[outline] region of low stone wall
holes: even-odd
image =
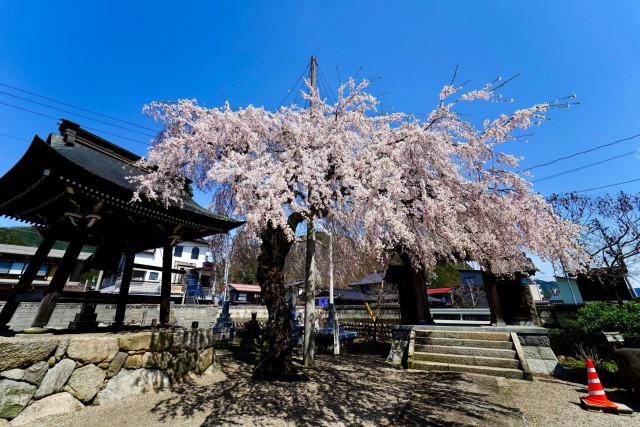
[[[536,303],[536,308],[543,327],[552,328],[562,327],[567,320],[573,320],[577,318],[577,312],[583,305],[566,305],[540,304]]]
[[[174,326],[191,327],[192,322],[197,321],[201,327],[207,327],[214,323],[219,316],[222,307],[211,305],[177,305],[172,305],[171,314]],[[143,326],[150,326],[153,319],[159,319],[159,304],[129,304],[125,313],[124,324],[135,324]],[[71,323],[80,312],[82,304],[59,303],[56,307],[46,327],[53,329],[67,329]],[[18,333],[30,327],[39,307],[39,303],[26,303],[22,302],[9,324],[10,328]],[[231,320],[240,324],[251,320],[251,312],[257,312],[257,321],[266,322],[268,318],[268,313],[265,305],[231,305],[230,310]],[[97,322],[110,325],[115,320],[116,304],[100,304],[96,306]],[[0,311],[6,302],[1,300],[0,305]]]
[[[131,333],[42,336],[37,335],[0,338],[0,419],[13,420],[11,425],[22,425],[42,417],[59,413],[78,411],[90,404],[101,404],[125,398],[134,394],[158,391],[181,379],[188,373],[203,374],[212,370],[215,356],[213,346],[214,338],[212,329],[177,329],[169,331],[148,331]]]
[[[355,323],[372,323],[372,320],[364,305],[336,305],[336,308],[340,322]],[[380,323],[391,324],[399,324],[401,321],[400,312],[400,308],[398,304],[388,305],[384,305],[379,308],[374,304],[372,304],[371,309],[373,313],[377,318]],[[322,318],[322,313],[327,310],[323,308],[318,308],[319,314],[318,318]]]

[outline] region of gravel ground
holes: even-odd
[[[535,376],[533,382],[517,381],[509,382],[509,392],[514,402],[522,411],[528,426],[535,427],[561,426],[565,427],[610,426],[640,426],[640,404],[636,399],[628,394],[622,389],[607,387],[607,384],[603,383],[607,397],[612,401],[624,404],[634,410],[634,414],[630,416],[610,414],[593,411],[586,411],[580,407],[579,397],[588,394],[585,371],[584,383],[564,381],[550,376]]]
[[[214,374],[192,379],[162,393],[142,395],[101,406],[91,406],[80,412],[39,419],[33,426],[105,426],[124,425],[147,426],[169,425],[192,426],[356,426],[419,425],[466,426],[621,426],[640,425],[638,417],[627,417],[583,411],[577,404],[579,396],[587,392],[583,385],[561,381],[548,377],[538,377],[534,382],[512,381],[483,376],[451,373],[430,373],[393,367],[384,363],[384,357],[351,353],[337,358],[319,354],[315,368],[307,371],[308,381],[292,383],[280,382],[255,382],[250,377],[251,366],[241,354],[230,353],[217,359],[221,367]],[[619,399],[618,390],[609,397],[636,409],[628,400]]]

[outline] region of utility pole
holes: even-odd
[[[334,355],[339,355],[340,353],[339,328],[337,311],[334,304],[334,272],[333,249],[333,235],[329,232],[329,304],[329,315],[333,316],[332,322],[333,328],[333,344]]]
[[[307,229],[305,293],[305,307],[304,328],[303,351],[303,363],[305,367],[312,367],[314,362],[315,338],[315,292],[317,276],[318,277],[315,259],[315,251],[316,241],[315,224],[313,216],[311,212],[311,206],[313,195],[312,183],[309,183],[307,202],[309,209],[309,217],[307,220]],[[310,79],[312,90],[316,92],[316,58],[312,55],[310,65]],[[311,118],[313,118],[313,112],[315,104],[312,98],[311,103]]]

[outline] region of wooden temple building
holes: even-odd
[[[30,301],[29,290],[48,254],[56,241],[68,241],[68,246],[41,300],[38,311],[32,323],[32,333],[45,329],[57,302],[82,302],[90,306],[99,303],[117,303],[115,325],[123,325],[127,302],[141,302],[128,295],[135,254],[152,248],[163,247],[164,251],[160,297],[146,296],[144,303],[160,303],[160,324],[168,324],[169,317],[173,247],[181,242],[230,231],[244,222],[216,215],[198,205],[186,194],[181,202],[167,206],[141,196],[141,201],[131,201],[137,186],[127,178],[150,173],[136,166],[140,157],[81,128],[78,124],[62,119],[59,129],[60,134],[50,134],[46,141],[36,135],[27,151],[17,164],[0,179],[0,214],[32,225],[38,229],[43,240],[10,294],[0,314],[0,328],[6,328],[21,301]],[[115,271],[124,256],[120,294],[115,295],[65,291],[64,287],[84,245],[94,246],[96,250],[91,261],[93,270]]]

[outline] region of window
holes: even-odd
[[[14,275],[21,275],[23,271],[26,264],[21,262],[13,262],[11,266],[8,273]]]
[[[143,270],[133,270],[131,280],[134,281],[143,281],[145,280],[146,272]]]
[[[11,263],[6,261],[0,261],[0,274],[6,274],[8,273],[11,266]]]
[[[48,265],[46,264],[42,264],[44,265],[41,265],[37,273],[37,276],[46,276],[46,275],[48,271]]]
[[[158,281],[159,279],[159,273],[157,272],[150,272],[149,275],[149,281]]]
[[[181,246],[176,246],[174,250],[174,257],[182,257],[183,249],[183,247]]]
[[[192,250],[191,255],[191,259],[198,259],[199,255],[199,251],[200,252],[198,247],[194,247]]]

